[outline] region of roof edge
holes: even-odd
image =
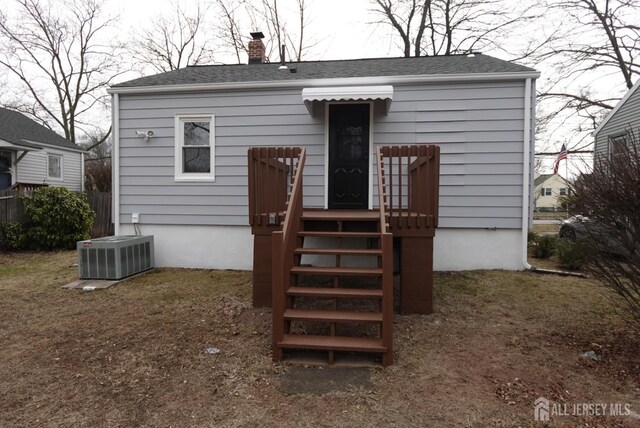
[[[84,153],[88,153],[88,150],[83,149],[79,146],[73,147],[64,146],[56,144],[46,143],[38,141],[26,139],[22,139],[22,141],[36,145],[40,146],[43,148],[50,148],[69,151],[74,152]],[[68,144],[76,144],[70,142]]]
[[[110,94],[142,94],[176,92],[207,91],[214,91],[238,89],[257,89],[311,87],[328,86],[342,86],[355,85],[353,86],[396,84],[427,83],[453,82],[462,81],[484,81],[532,79],[540,77],[540,73],[527,71],[525,72],[477,73],[418,75],[396,76],[377,76],[337,78],[287,80],[242,82],[232,82],[197,84],[162,85],[122,87],[112,86],[106,91]]]
[[[591,136],[595,137],[609,121],[633,94],[640,86],[640,79],[638,79],[632,87],[627,92],[623,97],[616,105],[608,114],[598,126],[593,132],[592,130]]]

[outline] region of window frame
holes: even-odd
[[[564,187],[559,189],[559,196],[568,196],[568,188]]]
[[[181,113],[175,115],[174,134],[175,132],[174,145],[175,150],[174,157],[174,178],[176,182],[215,182],[215,115],[211,113]],[[210,153],[210,172],[206,173],[188,173],[183,172],[183,157],[184,137],[184,124],[187,122],[196,122],[194,121],[206,122],[210,123],[209,147]]]
[[[541,197],[552,196],[553,196],[553,192],[552,188],[549,188],[541,187],[541,191],[540,193]],[[549,191],[547,194],[547,190]]]
[[[54,181],[64,181],[64,157],[62,154],[54,153],[47,153],[46,172],[47,180]],[[50,160],[53,156],[59,159],[59,163],[60,175],[58,176],[54,176],[50,175]]]
[[[626,132],[610,135],[608,137],[608,155],[609,161],[615,160],[616,155],[616,146],[621,145],[627,146],[628,142],[628,133]]]

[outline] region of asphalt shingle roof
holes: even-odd
[[[321,61],[287,62],[288,70],[279,70],[280,63],[225,65],[191,66],[177,70],[136,79],[114,85],[114,87],[130,87],[193,84],[270,81],[293,81],[297,80],[356,77],[431,75],[524,72],[535,72],[534,69],[485,55],[477,54],[473,56],[462,55],[402,58],[387,58]],[[290,72],[295,69],[295,73]]]
[[[543,174],[534,179],[534,186],[537,186],[543,183],[548,179],[554,175],[552,174]]]
[[[38,123],[19,112],[4,108],[0,108],[0,139],[4,140],[11,143],[27,146],[34,146],[26,141],[50,144],[52,145],[79,150],[79,147],[53,131]]]

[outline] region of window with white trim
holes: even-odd
[[[176,137],[175,146],[175,179],[178,181],[213,181],[215,177],[214,172],[214,115],[176,115],[175,133]]]
[[[566,188],[560,188],[559,191],[560,196],[564,196],[568,195],[568,189]]]
[[[541,188],[541,196],[552,196],[552,189],[550,188]]]
[[[63,180],[63,157],[60,155],[52,154],[48,154],[47,159],[47,178],[54,180]]]

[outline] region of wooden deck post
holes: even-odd
[[[253,263],[253,307],[271,307],[272,303],[272,237],[270,233],[268,234],[258,234],[254,235]]]
[[[433,237],[424,236],[418,237],[409,237],[405,236],[401,238],[401,273],[400,282],[401,286],[400,295],[400,311],[404,314],[429,314],[433,312]]]

